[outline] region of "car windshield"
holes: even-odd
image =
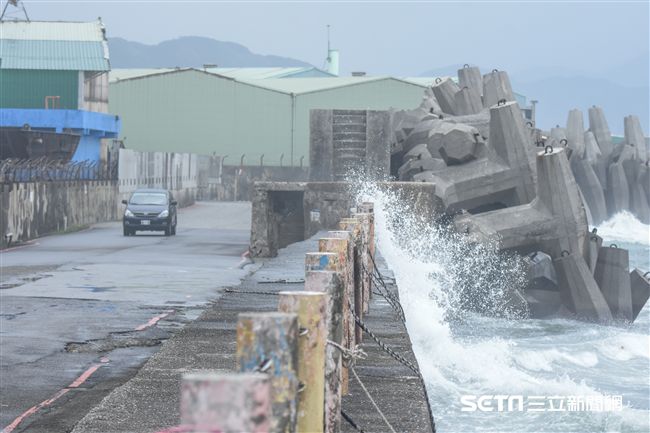
[[[130,204],[137,205],[167,205],[167,198],[166,194],[162,193],[134,193],[130,200]]]

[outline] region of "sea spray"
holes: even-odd
[[[371,184],[365,184],[359,188],[359,199],[374,202],[378,250],[394,273],[414,350],[427,385],[439,432],[507,431],[512,432],[549,432],[648,431],[648,386],[640,379],[648,377],[647,357],[637,355],[648,351],[648,336],[621,329],[560,319],[548,321],[515,319],[518,315],[506,308],[503,295],[508,289],[521,287],[523,274],[521,264],[515,256],[501,256],[493,245],[472,245],[439,220],[427,221],[414,209],[414,203]],[[612,413],[576,412],[535,413],[527,412],[462,412],[459,400],[462,395],[484,395],[581,396],[602,397],[606,394],[621,394],[620,383],[625,384],[624,411]],[[634,350],[603,347],[600,343],[603,338],[612,342],[624,341],[634,345]],[[474,288],[478,300],[472,305],[463,294],[472,293]],[[482,315],[476,314],[471,310],[484,310]],[[620,363],[612,365],[612,358]]]

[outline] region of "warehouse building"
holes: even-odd
[[[332,77],[329,73],[312,68],[214,68],[207,67],[203,69],[127,70],[112,70],[110,77],[110,111],[123,119],[123,135],[125,147],[146,151],[169,151],[227,155],[226,163],[240,163],[256,165],[263,161],[265,165],[307,165],[309,144],[309,113],[312,108],[371,109],[410,109],[420,104],[423,94],[424,86],[391,77]]]
[[[101,140],[117,137],[120,125],[119,119],[108,114],[108,72],[110,68],[109,55],[104,26],[100,21],[83,22],[0,21],[0,131],[2,135],[3,157],[32,157],[41,155],[44,151],[23,154],[24,148],[58,146],[58,140],[64,137],[71,140],[70,152],[73,160],[100,161]]]

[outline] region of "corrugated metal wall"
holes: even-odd
[[[78,109],[79,71],[26,70],[9,70],[1,69],[0,74],[0,108],[45,108],[45,96],[60,96],[60,108],[73,109]]]
[[[423,87],[391,79],[381,80],[294,96],[240,82],[211,76],[198,71],[183,71],[136,79],[119,81],[110,84],[109,112],[120,116],[123,122],[122,135],[126,137],[125,147],[145,151],[167,151],[227,155],[226,164],[239,164],[241,155],[246,154],[244,164],[258,165],[264,153],[264,165],[279,165],[280,155],[284,154],[284,165],[290,165],[293,147],[293,164],[298,165],[302,155],[306,166],[309,158],[309,110],[313,108],[379,109],[416,107],[422,101]]]

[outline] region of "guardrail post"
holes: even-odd
[[[306,253],[305,258],[305,271],[331,271],[343,273],[345,266],[342,261],[343,259],[338,251],[322,251],[321,240],[319,242],[319,248],[322,252],[314,253]],[[351,347],[347,331],[350,312],[346,301],[343,306],[343,346],[347,348]],[[341,376],[341,391],[344,396],[348,394],[349,373],[347,368],[342,367]],[[339,241],[339,239],[330,239],[333,240]]]
[[[305,290],[324,293],[328,294],[327,311],[327,339],[343,347],[344,343],[343,334],[343,310],[345,291],[344,278],[339,272],[325,271],[307,271],[305,277]],[[340,350],[331,344],[326,344],[325,373],[325,405],[324,412],[325,422],[324,427],[326,433],[339,433],[341,425],[341,414],[342,358]]]
[[[374,207],[374,203],[370,202],[364,202],[358,206],[358,211],[361,213],[366,213],[370,215],[369,246],[370,253],[371,253],[373,258],[375,258],[375,247],[376,249],[375,240],[375,222]]]
[[[326,325],[327,303],[327,295],[323,293],[302,291],[279,292],[279,303],[278,308],[280,312],[297,314],[299,326],[298,351],[298,377],[301,383],[299,390],[297,414],[297,433],[322,433],[324,428],[324,388],[325,349],[327,334]]]
[[[272,409],[271,432],[284,433],[294,433],[296,425],[298,379],[297,373],[298,361],[298,320],[296,315],[274,312],[263,313],[242,313],[238,314],[237,333],[237,364],[240,372],[253,372],[257,371],[269,374],[271,386],[271,403]]]
[[[244,432],[259,433],[269,432],[271,424],[271,398],[270,381],[268,375],[259,373],[222,373],[196,372],[183,375],[181,395],[181,425],[189,427],[198,432],[205,432],[218,431],[224,433]]]

